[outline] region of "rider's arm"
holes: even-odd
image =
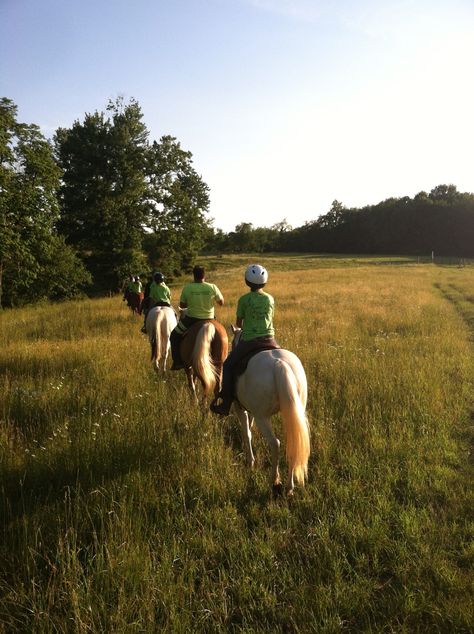
[[[223,306],[224,304],[224,299],[222,298],[223,299],[218,299],[217,302],[220,306]]]

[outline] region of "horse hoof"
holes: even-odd
[[[276,484],[273,484],[272,488],[273,498],[276,499],[281,498],[283,495],[283,485],[280,483]]]

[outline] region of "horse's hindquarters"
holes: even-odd
[[[284,361],[289,367],[294,376],[299,396],[303,406],[306,407],[307,395],[307,387],[306,376],[302,365],[295,353],[282,349],[258,352],[250,361],[244,373],[236,381],[236,397],[243,407],[255,415],[271,416],[277,413],[280,408],[275,375],[277,360]]]
[[[224,327],[215,320],[207,320],[193,324],[189,327],[183,339],[180,349],[182,360],[186,366],[191,366],[195,375],[201,383],[206,395],[212,392],[217,385],[219,387],[222,364],[227,354],[228,346],[227,334]]]

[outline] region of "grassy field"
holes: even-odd
[[[307,487],[296,489],[292,501],[272,501],[269,484],[269,453],[262,438],[254,432],[257,467],[251,474],[245,467],[237,419],[219,419],[197,408],[188,396],[182,371],[160,379],[152,371],[146,339],[138,332],[142,321],[130,315],[119,297],[39,306],[0,313],[0,417],[0,632],[374,632],[474,632],[473,354],[474,334],[474,267],[443,267],[394,259],[238,256],[207,259],[209,280],[218,284],[228,303],[217,315],[228,327],[234,318],[236,300],[244,291],[242,267],[256,258],[270,268],[268,290],[276,299],[275,323],[280,344],[299,355],[308,375],[312,449]],[[174,304],[179,297],[181,283],[172,287]]]

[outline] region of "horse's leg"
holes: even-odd
[[[218,362],[214,362],[214,365],[216,369],[216,382],[214,390],[214,396],[217,398],[221,389],[222,383],[222,378],[223,364]]]
[[[198,398],[197,396],[195,383],[195,379],[192,367],[186,367],[185,370],[189,387],[196,401],[197,402],[198,402]]]
[[[166,370],[166,368],[167,360],[169,352],[169,340],[167,337],[162,357],[163,361],[162,362],[162,370],[164,374]]]
[[[271,453],[271,484],[273,489],[274,495],[281,495],[282,491],[282,488],[279,471],[279,458],[280,442],[274,433],[271,424],[271,417],[255,416],[255,420],[258,428],[268,443]]]
[[[161,339],[160,344],[161,348],[160,353],[160,370],[164,375],[166,368],[166,364],[168,353],[168,338],[165,332],[161,331]]]
[[[241,428],[242,440],[246,457],[246,461],[251,470],[254,466],[255,460],[252,448],[252,444],[251,442],[252,438],[250,426],[249,417],[247,411],[243,409],[240,405],[234,402],[234,409],[241,424]]]
[[[289,497],[293,496],[294,488],[294,470],[289,468],[288,475],[287,485],[287,489],[286,490]]]

